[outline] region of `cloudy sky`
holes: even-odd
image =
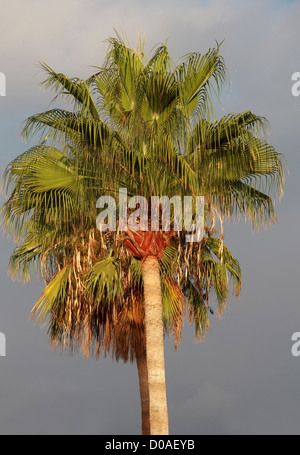
[[[0,72],[6,73],[6,97],[0,97],[0,165],[1,175],[8,162],[29,146],[19,140],[22,121],[32,114],[48,108],[50,97],[37,86],[44,78],[36,64],[43,60],[56,70],[72,76],[87,77],[92,71],[91,65],[102,65],[106,47],[105,39],[124,29],[130,42],[135,45],[139,30],[146,34],[147,50],[167,39],[170,51],[174,60],[191,51],[204,52],[223,39],[222,52],[230,74],[231,86],[224,90],[220,114],[250,110],[266,117],[270,123],[270,142],[286,157],[290,172],[286,179],[285,195],[280,204],[276,202],[278,222],[271,230],[254,234],[242,221],[239,225],[227,224],[225,230],[226,242],[240,262],[243,270],[243,290],[239,301],[233,299],[222,320],[214,318],[211,331],[204,343],[195,345],[193,330],[186,325],[182,345],[175,354],[172,343],[166,342],[166,372],[171,434],[299,434],[300,408],[300,358],[291,356],[292,334],[300,331],[299,269],[300,119],[300,97],[293,97],[291,77],[294,72],[300,72],[300,1],[262,0],[125,0],[11,0],[7,2],[1,0],[0,33]],[[44,332],[30,323],[28,315],[41,290],[40,285],[34,282],[26,286],[11,282],[6,271],[13,244],[1,236],[0,283],[0,332],[5,334],[7,342],[7,357],[0,357],[0,434],[139,434],[140,428],[138,378],[135,365],[114,364],[108,359],[82,359],[80,355],[71,358],[51,351]]]

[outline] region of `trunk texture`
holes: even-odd
[[[149,406],[149,395],[148,374],[147,363],[146,352],[143,354],[138,355],[136,359],[137,363],[138,372],[139,378],[140,394],[141,404],[142,428],[142,435],[150,435],[150,429]]]
[[[169,435],[169,429],[166,390],[165,369],[164,346],[164,334],[161,284],[158,259],[154,256],[147,256],[142,262],[142,270],[144,286],[145,310],[146,353],[147,357],[148,378],[149,390],[149,407],[150,429],[151,435]]]

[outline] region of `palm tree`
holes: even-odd
[[[3,209],[6,229],[14,234],[20,243],[11,259],[11,269],[27,279],[34,267],[42,275],[47,285],[33,312],[43,320],[50,314],[50,336],[55,343],[73,349],[82,348],[86,354],[112,351],[122,358],[129,354],[137,360],[140,377],[142,402],[149,403],[149,420],[143,430],[152,434],[168,434],[164,349],[164,330],[167,326],[179,339],[184,311],[183,302],[187,302],[191,321],[195,322],[197,335],[204,336],[209,324],[209,297],[211,289],[215,291],[221,313],[226,303],[230,276],[237,294],[240,289],[240,271],[238,263],[223,243],[223,221],[243,214],[257,225],[275,222],[275,213],[270,193],[283,191],[283,174],[281,156],[262,137],[267,121],[250,112],[226,116],[217,121],[213,119],[211,92],[220,92],[226,77],[226,69],[218,47],[203,55],[195,53],[189,55],[176,67],[172,62],[165,44],[158,47],[150,60],[146,61],[141,40],[137,50],[130,49],[121,38],[110,39],[110,48],[104,65],[89,80],[71,79],[42,64],[48,76],[43,86],[54,88],[57,96],[65,95],[74,101],[72,110],[55,109],[29,117],[22,132],[26,138],[41,131],[40,143],[12,162],[5,175],[12,192]],[[119,187],[126,188],[130,196],[139,195],[148,199],[151,210],[151,196],[205,196],[206,235],[200,243],[186,243],[186,232],[162,231],[118,232],[98,232],[95,228],[96,204],[99,193],[113,196],[118,201]],[[216,238],[216,217],[221,223],[221,237]],[[137,347],[143,338],[145,347],[139,353]],[[133,325],[128,324],[129,315],[136,318]]]

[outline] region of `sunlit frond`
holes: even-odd
[[[55,276],[50,283],[44,290],[37,302],[32,311],[32,316],[43,323],[45,319],[53,309],[58,308],[62,305],[64,305],[67,298],[67,293],[68,281],[71,267],[68,265]]]
[[[93,298],[95,305],[103,304],[103,300],[108,303],[112,302],[121,292],[120,274],[120,267],[119,263],[112,258],[107,258],[95,264],[88,273],[85,279],[86,285],[86,290],[89,295]]]
[[[82,79],[76,78],[70,79],[65,75],[61,73],[57,73],[52,69],[45,63],[41,63],[41,67],[48,76],[46,80],[41,83],[41,86],[46,89],[54,89],[56,95],[55,99],[59,96],[64,95],[68,96],[74,103],[75,107],[79,106],[83,115],[91,114],[95,120],[100,120],[99,116],[98,111],[94,103],[90,93],[88,83]]]

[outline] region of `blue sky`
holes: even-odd
[[[291,74],[300,70],[299,30],[300,2],[265,0],[162,1],[158,2],[93,0],[57,0],[38,2],[34,0],[11,0],[2,7],[0,22],[0,70],[7,76],[7,96],[0,98],[0,168],[1,174],[9,161],[29,147],[19,140],[22,121],[30,115],[48,108],[51,96],[37,87],[43,76],[37,67],[38,61],[45,61],[56,70],[72,76],[87,77],[91,72],[89,65],[101,65],[105,51],[104,40],[123,27],[134,46],[139,29],[145,32],[149,49],[167,38],[172,56],[176,58],[193,51],[204,52],[218,41],[225,39],[222,50],[231,78],[231,87],[224,90],[218,115],[249,110],[268,118],[271,130],[269,140],[287,159],[290,171],[286,178],[285,196],[281,203],[276,202],[278,222],[270,231],[252,234],[251,228],[243,223],[225,225],[225,242],[239,259],[243,270],[243,290],[239,301],[232,300],[222,320],[214,318],[211,332],[204,343],[195,346],[192,328],[185,326],[182,346],[176,354],[169,340],[166,345],[166,368],[171,434],[299,434],[300,406],[300,360],[291,356],[291,335],[300,330],[299,273],[299,209],[300,173],[299,134],[300,99],[291,95]],[[70,358],[50,351],[44,332],[31,324],[28,315],[41,290],[41,286],[35,283],[25,286],[9,281],[6,271],[12,244],[1,236],[0,281],[0,330],[7,336],[7,358],[0,358],[0,434],[134,434],[140,432],[140,416],[137,372],[135,365],[113,364],[109,359],[83,360],[80,355]]]

